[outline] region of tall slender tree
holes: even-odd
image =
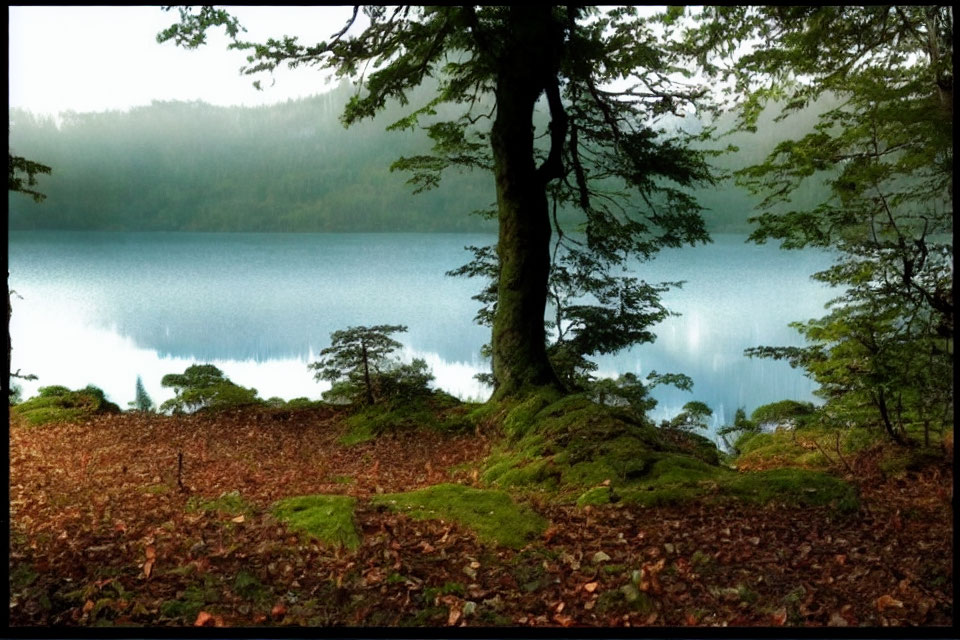
[[[454,166],[492,171],[496,189],[496,217],[499,223],[491,348],[496,401],[541,387],[565,389],[547,354],[545,324],[551,266],[558,255],[572,256],[573,277],[590,286],[591,272],[620,268],[630,256],[649,258],[661,247],[708,240],[698,207],[684,188],[711,178],[702,154],[687,146],[694,136],[673,125],[703,90],[681,79],[689,75],[656,33],[661,22],[641,16],[635,7],[602,10],[578,6],[518,6],[363,7],[368,26],[357,30],[358,6],[347,24],[327,41],[306,45],[289,36],[257,43],[242,40],[243,27],[229,12],[211,7],[180,8],[180,20],[157,37],[190,48],[204,44],[208,28],[224,26],[234,48],[250,51],[245,73],[271,72],[280,65],[325,67],[357,81],[357,91],[341,118],[346,125],[374,115],[391,99],[406,105],[408,93],[431,76],[439,83],[436,96],[393,125],[397,129],[423,128],[434,143],[433,154],[401,158],[392,166],[412,172],[411,182],[420,190],[436,186],[443,171]],[[600,293],[599,316],[609,321],[634,294],[628,285],[616,295]],[[559,227],[557,207],[579,208],[581,237]],[[621,349],[625,340],[617,338],[608,344],[590,345],[596,351]],[[455,118],[442,119],[439,105],[454,104]],[[656,304],[656,288],[647,288],[639,299]],[[537,128],[537,105],[546,112],[547,126]]]

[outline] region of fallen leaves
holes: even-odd
[[[876,607],[879,612],[883,612],[884,610],[892,607],[895,608],[903,608],[904,605],[902,601],[898,600],[887,594],[886,594],[876,599]]]
[[[217,418],[112,416],[86,425],[58,425],[29,431],[10,427],[10,623],[15,625],[142,624],[150,626],[349,625],[461,626],[479,624],[549,626],[769,626],[950,625],[952,605],[952,523],[948,504],[939,499],[934,479],[884,492],[875,485],[863,490],[869,508],[855,520],[837,520],[825,509],[674,507],[639,508],[613,505],[584,510],[569,505],[547,504],[536,506],[552,523],[540,540],[523,550],[484,547],[468,530],[448,522],[420,521],[370,508],[365,498],[379,487],[391,492],[423,487],[424,474],[443,478],[449,466],[466,463],[475,472],[484,449],[475,438],[412,432],[347,448],[337,445],[337,415],[321,411],[262,424],[242,413]],[[269,517],[269,506],[280,497],[312,493],[345,493],[358,497],[357,523],[365,542],[356,552],[332,552],[292,534]],[[246,512],[199,512],[186,509],[191,496],[211,499],[235,491],[252,505]],[[203,493],[181,494],[176,486],[176,451],[184,450],[184,481]],[[80,468],[82,451],[90,453],[83,476],[58,470]],[[952,484],[949,469],[935,482]],[[149,441],[151,456],[138,454]],[[890,519],[899,510],[899,529]]]
[[[146,579],[150,578],[156,558],[156,550],[154,546],[150,545],[145,548],[145,555],[146,559],[143,565],[143,572]]]

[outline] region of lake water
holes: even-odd
[[[95,384],[123,408],[134,398],[136,376],[141,376],[146,389],[157,404],[173,395],[159,383],[165,373],[181,372],[192,363],[212,362],[239,384],[256,388],[262,397],[318,397],[330,385],[316,382],[307,366],[329,342],[330,332],[352,325],[406,324],[410,331],[397,336],[405,347],[404,358],[423,357],[432,368],[439,386],[463,398],[485,399],[491,391],[473,380],[473,374],[489,369],[479,352],[490,331],[473,323],[478,304],[472,299],[481,282],[443,275],[471,258],[464,246],[491,244],[496,237],[482,234],[258,234],[82,232],[11,232],[9,242],[10,285],[23,299],[13,298],[12,369],[40,376],[36,382],[21,382],[26,399],[41,386],[59,384],[74,388]],[[743,235],[718,235],[710,245],[663,251],[656,260],[637,266],[637,275],[649,282],[687,280],[685,285],[662,296],[667,307],[682,314],[656,326],[657,342],[599,359],[600,373],[610,375],[630,371],[644,377],[649,371],[685,373],[695,380],[692,394],[667,387],[655,390],[657,419],[673,416],[689,399],[703,400],[715,410],[714,426],[730,421],[738,405],[748,410],[779,399],[811,400],[814,383],[784,363],[743,357],[743,348],[760,345],[798,345],[801,339],[786,323],[824,315],[823,305],[837,293],[809,279],[809,275],[831,263],[827,253],[782,251],[774,245],[745,244]]]

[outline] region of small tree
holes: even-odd
[[[147,393],[143,385],[141,377],[138,374],[136,384],[135,400],[129,403],[130,407],[138,411],[145,412],[152,412],[154,409],[154,403]]]
[[[678,429],[685,431],[691,431],[695,429],[707,429],[708,425],[707,420],[713,413],[709,406],[702,402],[698,401],[691,401],[683,405],[683,411],[666,424],[669,428]]]
[[[242,387],[225,378],[222,371],[210,364],[189,366],[182,374],[166,374],[161,381],[161,386],[174,388],[176,396],[160,405],[160,411],[171,410],[175,413],[191,412],[203,409],[221,409],[262,403],[257,396],[256,389]]]
[[[388,397],[406,396],[427,390],[433,376],[427,370],[426,362],[419,358],[407,365],[390,356],[401,347],[401,343],[391,338],[390,334],[407,331],[407,327],[402,325],[377,325],[372,327],[356,326],[333,332],[331,336],[331,346],[321,351],[322,359],[307,366],[316,371],[315,379],[330,381],[334,386],[323,396],[329,399],[344,398],[351,402],[360,402],[369,405]]]
[[[724,426],[717,430],[717,434],[722,440],[728,450],[732,450],[735,454],[739,454],[739,447],[737,446],[744,435],[758,433],[761,427],[755,422],[748,419],[744,407],[739,407],[735,413],[733,424]],[[727,438],[732,435],[733,443]]]
[[[694,381],[684,374],[660,374],[653,370],[648,375],[645,383],[632,373],[624,373],[615,380],[609,378],[591,379],[585,380],[584,387],[594,398],[598,403],[613,406],[629,407],[641,417],[646,415],[655,408],[657,402],[649,392],[658,385],[668,384],[688,392],[692,387]]]

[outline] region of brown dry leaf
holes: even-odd
[[[447,623],[448,627],[454,625],[459,621],[462,612],[459,606],[454,605],[450,607],[449,612]]]
[[[145,553],[147,560],[152,560],[156,558],[156,550],[154,546],[151,545],[146,547]]]
[[[771,619],[773,626],[782,626],[785,624],[787,617],[787,612],[785,607],[781,607],[780,609],[771,614]]]
[[[598,587],[599,582],[591,582],[589,583],[588,583],[583,586],[584,590],[588,592],[589,593],[593,593]]]
[[[152,573],[152,569],[154,565],[154,559],[149,559],[144,563],[143,570],[145,578],[149,579]]]
[[[883,595],[876,600],[877,609],[881,612],[890,607],[903,608],[903,602],[894,598],[889,595]]]
[[[82,610],[83,614],[87,614],[93,609],[95,605],[93,601],[91,600],[87,600],[84,605],[83,609]]]
[[[205,625],[208,621],[212,620],[213,616],[207,612],[203,611],[200,611],[194,623],[194,626],[201,627]]]
[[[828,621],[828,626],[836,626],[843,627],[850,626],[848,622],[841,614],[837,612],[833,612],[830,617]]]
[[[282,603],[278,603],[272,608],[271,613],[275,618],[283,617],[286,613],[286,606]]]
[[[572,626],[575,622],[573,618],[569,616],[557,614],[553,616],[554,621],[555,621],[564,627],[568,627]]]
[[[243,523],[245,519],[245,518],[243,514],[240,515],[231,519],[232,522],[237,523]]]
[[[649,591],[659,595],[661,588],[658,578],[659,573],[664,567],[666,558],[662,558],[655,563],[647,563],[642,566],[640,574],[640,579],[638,587],[640,590],[645,592]]]

